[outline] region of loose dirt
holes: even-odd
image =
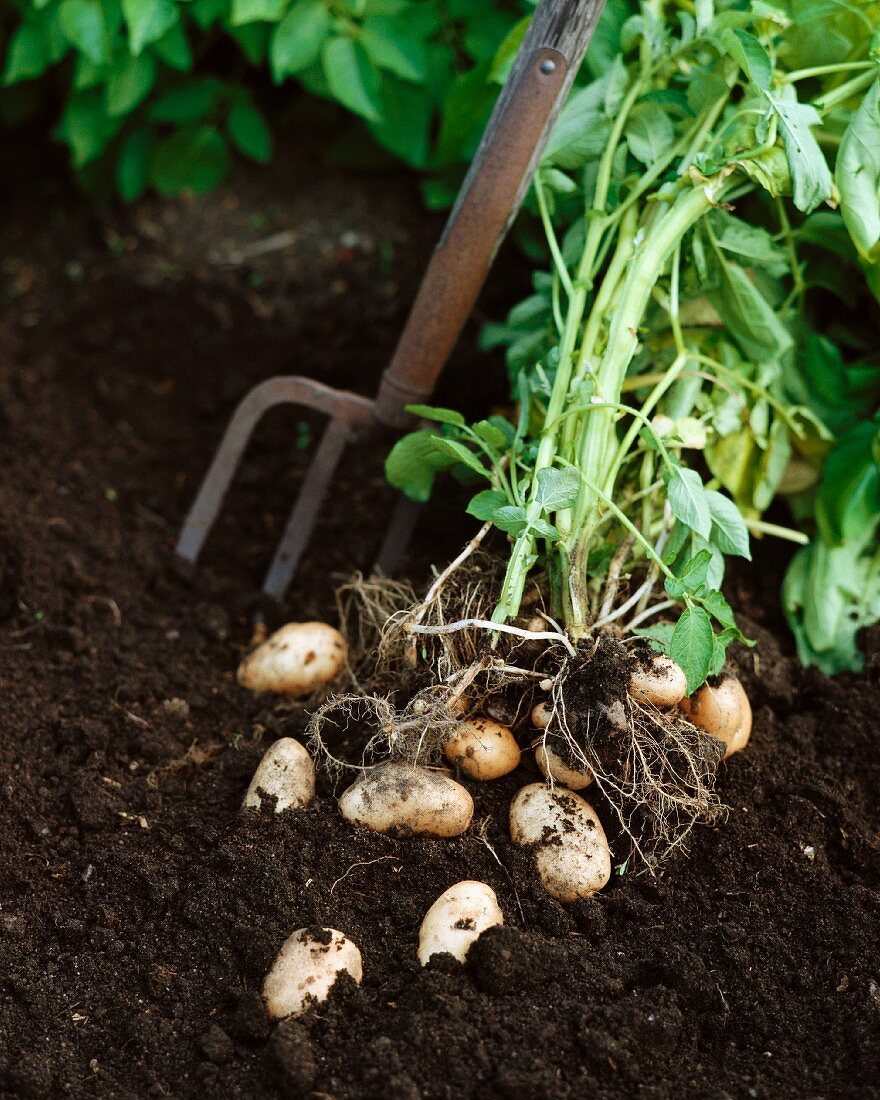
[[[729,593],[759,646],[738,659],[756,714],[751,746],[724,766],[719,786],[728,820],[696,834],[691,858],[676,861],[659,881],[617,875],[602,896],[564,908],[541,891],[527,854],[510,844],[505,821],[511,796],[535,769],[471,789],[477,804],[473,828],[456,841],[398,840],[352,830],[341,820],[326,776],[314,806],[292,814],[239,816],[239,803],[261,754],[276,736],[302,733],[303,709],[249,696],[232,673],[249,640],[259,581],[301,475],[313,422],[289,413],[271,417],[249,455],[199,576],[188,585],[170,569],[173,535],[234,403],[258,379],[293,369],[369,392],[388,355],[438,224],[424,218],[414,188],[388,176],[353,177],[282,159],[274,173],[241,178],[214,199],[96,216],[40,171],[8,201],[1,253],[6,294],[0,382],[0,1093],[12,1097],[457,1097],[874,1097],[880,1095],[880,846],[878,840],[880,638],[868,637],[869,675],[831,680],[798,667],[775,608],[780,565],[766,552],[760,568],[733,577]],[[333,575],[369,566],[388,504],[375,445],[355,451],[282,618],[331,616]],[[306,925],[331,925],[351,935],[364,954],[363,986],[346,983],[306,1018],[270,1029],[257,991],[284,938]],[[467,877],[493,886],[507,921],[478,940],[465,967],[439,958],[423,971],[415,958],[419,921],[443,889]],[[421,583],[431,562],[444,565],[472,531],[459,519],[454,492],[421,525],[407,571]],[[466,387],[476,412],[503,389],[501,368],[476,353],[471,329],[445,385]],[[525,278],[512,253],[500,286],[481,307],[497,315]],[[274,234],[288,232],[291,241],[277,252],[240,254]]]

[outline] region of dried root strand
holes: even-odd
[[[558,678],[551,695],[552,714],[543,739],[552,734],[561,739],[569,756],[581,767],[591,768],[597,786],[613,809],[623,833],[628,839],[639,871],[654,873],[676,853],[686,852],[691,833],[697,825],[714,823],[725,811],[715,791],[715,780],[723,749],[719,742],[680,716],[640,703],[629,696],[626,703],[627,727],[623,735],[623,750],[619,755],[622,766],[611,771],[587,734],[583,744],[573,735],[566,711],[564,671]]]

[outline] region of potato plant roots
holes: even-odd
[[[541,578],[532,580],[521,619],[507,628],[489,622],[503,576],[503,562],[474,541],[452,566],[437,576],[420,601],[409,586],[389,579],[355,577],[336,592],[341,624],[349,640],[353,690],[330,697],[311,716],[309,731],[312,747],[331,772],[357,771],[389,761],[435,766],[444,765],[443,747],[465,715],[487,715],[519,731],[524,751],[545,742],[568,764],[589,768],[619,830],[617,848],[622,869],[654,874],[672,855],[686,850],[689,836],[696,825],[714,823],[724,811],[713,788],[724,746],[674,710],[664,711],[636,700],[629,692],[630,673],[639,659],[637,638],[623,639],[604,628],[575,648],[545,612]],[[359,730],[358,760],[346,759],[336,748],[343,730]],[[551,714],[546,729],[534,729],[529,721],[532,708],[543,701]]]

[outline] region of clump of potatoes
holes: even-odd
[[[467,831],[474,815],[474,798],[458,778],[487,783],[516,771],[523,753],[510,727],[492,717],[469,714],[465,700],[456,698],[458,719],[445,734],[442,751],[454,771],[391,761],[365,771],[340,795],[339,810],[349,824],[394,836],[453,838]],[[509,830],[514,843],[531,849],[537,874],[548,893],[563,903],[592,896],[610,881],[612,853],[594,808],[576,792],[589,788],[595,777],[587,762],[571,757],[553,726],[553,705],[539,702],[531,711],[531,723],[545,734],[534,750],[534,760],[545,781],[522,786],[509,807]],[[668,711],[677,706],[692,722],[725,744],[725,758],[745,746],[750,736],[753,714],[739,679],[729,674],[688,696],[684,671],[666,655],[639,659],[629,676],[631,702]],[[343,635],[326,623],[288,623],[249,654],[238,667],[238,681],[250,690],[306,698],[338,678],[348,658]],[[361,962],[357,948],[341,931],[299,929],[286,941],[264,985],[264,995],[271,1016],[297,1015],[310,1003],[324,998],[343,969],[360,982]],[[446,952],[463,961],[471,944],[486,928],[504,921],[496,896],[488,884],[467,880],[447,889],[430,908],[420,928],[418,956],[423,966],[436,953]],[[307,749],[296,739],[285,737],[275,742],[263,756],[244,797],[243,808],[259,810],[267,798],[273,799],[275,813],[307,807],[315,797],[315,768]]]

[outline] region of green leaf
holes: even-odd
[[[506,450],[512,440],[512,436],[507,434],[501,427],[489,420],[481,420],[472,425],[472,431],[492,449],[496,454]]]
[[[732,642],[737,640],[738,631],[727,628],[713,635],[713,651],[708,675],[716,676],[720,674],[726,661],[727,649]]]
[[[390,484],[404,492],[411,500],[422,503],[428,501],[437,475],[451,466],[455,460],[439,452],[435,445],[436,437],[432,431],[424,429],[404,435],[393,447],[385,463],[385,475]]]
[[[456,77],[449,89],[443,102],[441,124],[435,150],[436,163],[442,165],[471,157],[482,135],[484,125],[497,94],[497,86],[487,83],[489,65],[482,65]]]
[[[701,603],[705,610],[719,622],[725,629],[736,629],[736,622],[733,611],[726,599],[720,591],[715,590],[704,594],[701,598]]]
[[[422,169],[427,166],[430,152],[431,129],[435,113],[434,99],[429,88],[405,82],[386,71],[382,79],[384,107],[382,121],[369,123],[369,131],[378,144],[403,160],[412,167]]]
[[[239,152],[260,164],[265,164],[270,160],[272,153],[272,135],[264,116],[253,106],[246,102],[238,102],[232,108],[226,120],[226,126],[231,142]]]
[[[784,247],[776,242],[768,231],[760,226],[748,223],[722,210],[711,212],[709,222],[717,244],[722,250],[733,255],[746,267],[759,268],[776,277],[787,274],[790,268],[789,258]]]
[[[766,92],[770,87],[772,76],[772,64],[766,50],[754,36],[742,30],[734,29],[724,33],[721,40],[726,50],[736,61],[754,85]]]
[[[407,17],[397,18],[377,15],[365,19],[359,40],[369,57],[378,68],[387,70],[403,80],[420,83],[428,78],[428,54],[425,42],[406,27]]]
[[[707,297],[720,315],[747,358],[757,363],[777,361],[792,347],[793,339],[760,290],[739,265],[725,261],[718,265],[720,288],[707,292]]]
[[[791,177],[793,201],[797,208],[807,214],[833,196],[833,180],[823,153],[810,127],[821,124],[822,119],[815,107],[792,100],[776,98],[765,92],[779,118],[782,137]]]
[[[227,28],[230,37],[235,41],[250,65],[255,66],[262,66],[268,56],[270,39],[273,29],[271,24],[264,22],[254,22],[237,26],[229,24]]]
[[[24,21],[13,33],[10,39],[3,76],[3,85],[10,85],[39,76],[44,72],[49,63],[42,33],[36,25]]]
[[[105,101],[108,114],[112,116],[121,116],[129,113],[145,99],[155,84],[157,67],[154,59],[148,53],[140,56],[124,58],[112,71],[107,80],[105,91]]]
[[[665,590],[674,599],[681,599],[685,594],[694,595],[699,594],[705,586],[710,566],[713,560],[711,551],[707,549],[701,549],[690,558],[686,560],[683,566],[676,571],[675,579],[667,577],[665,581]]]
[[[466,509],[467,513],[484,522],[492,520],[494,513],[500,508],[506,505],[507,499],[503,493],[493,490],[484,490],[477,493],[470,501]]]
[[[96,64],[102,64],[108,60],[107,48],[108,44],[103,12],[99,0],[63,0],[59,9],[59,22],[64,35],[72,45]]]
[[[466,422],[464,417],[457,411],[444,408],[418,404],[406,406],[406,411],[416,417],[433,421],[457,427],[463,427]]]
[[[838,546],[846,542],[863,538],[866,531],[873,530],[880,518],[880,466],[874,452],[880,444],[880,430],[875,422],[867,421],[856,425],[840,439],[826,460],[816,504],[816,517],[823,539],[831,546]]]
[[[192,70],[194,61],[186,31],[181,23],[174,23],[166,33],[152,43],[152,52],[170,68],[182,72],[188,72]]]
[[[551,468],[543,468],[538,471],[536,477],[537,488],[535,498],[545,511],[550,512],[573,507],[582,486],[580,471],[572,465],[563,469]]]
[[[149,166],[152,143],[150,131],[144,128],[135,130],[128,135],[122,145],[116,167],[116,185],[121,198],[126,202],[132,202],[141,197],[147,187],[149,180]]]
[[[848,231],[860,255],[869,263],[880,261],[880,79],[872,86],[850,121],[842,137],[836,160],[835,178],[840,194],[841,211]]]
[[[200,121],[212,112],[216,104],[220,90],[219,82],[211,78],[200,80],[191,80],[151,102],[148,110],[149,118],[153,121],[180,124]]]
[[[186,126],[157,145],[151,159],[151,181],[162,196],[173,196],[185,191],[199,194],[212,190],[225,176],[231,163],[227,145],[216,126]]]
[[[676,624],[669,643],[669,656],[682,668],[686,677],[688,694],[692,694],[706,679],[712,665],[714,649],[714,635],[708,614],[701,607],[691,606],[686,609]]]
[[[673,124],[667,112],[657,104],[652,102],[644,102],[636,105],[631,112],[625,127],[624,134],[631,153],[637,160],[648,166],[652,166],[666,155],[674,141],[675,136]]]
[[[634,627],[633,634],[646,639],[654,650],[668,655],[672,637],[675,629],[675,624],[667,622],[653,624],[648,627]]]
[[[477,456],[463,444],[440,436],[433,436],[435,447],[442,452],[458,461],[475,473],[491,480],[491,474],[482,464]]]
[[[76,95],[69,99],[59,124],[58,134],[71,148],[73,164],[77,169],[82,168],[103,153],[110,141],[118,131],[121,122],[107,115],[102,90],[97,89]]]
[[[289,0],[232,0],[230,21],[233,26],[239,26],[255,22],[264,22],[275,23],[280,19],[286,8]]]
[[[559,540],[560,534],[556,527],[544,519],[538,518],[532,522],[530,526],[532,531],[544,538],[550,540]]]
[[[709,540],[725,554],[737,555],[751,560],[748,529],[742,515],[734,502],[728,497],[717,491],[710,490],[705,493],[712,519],[712,530]]]
[[[504,505],[495,510],[492,516],[492,523],[501,530],[515,537],[519,536],[526,529],[526,513],[524,508],[518,506]]]
[[[359,43],[347,37],[336,37],[325,43],[322,52],[323,66],[331,93],[343,106],[370,121],[379,122],[382,118],[382,109],[379,78],[375,66]]]
[[[553,127],[542,157],[541,165],[555,165],[564,169],[575,170],[602,152],[611,129],[611,122],[606,118],[603,110],[601,90],[595,83],[572,92]]]
[[[667,498],[673,514],[686,526],[708,540],[712,527],[712,519],[708,501],[700,476],[696,471],[685,467],[677,466],[669,476],[667,484]]]
[[[131,53],[136,56],[141,53],[145,46],[161,38],[179,20],[179,12],[173,0],[121,0],[123,14],[129,30]]]
[[[864,540],[847,543],[839,547],[828,547],[821,538],[799,550],[790,563],[783,582],[782,595],[787,618],[796,639],[799,658],[805,664],[817,666],[829,676],[844,670],[860,671],[866,661],[856,642],[860,628],[880,621],[880,562],[875,552],[875,532],[869,532]]]
[[[230,11],[230,0],[191,0],[189,7],[189,12],[200,29],[206,30],[228,15]]]

